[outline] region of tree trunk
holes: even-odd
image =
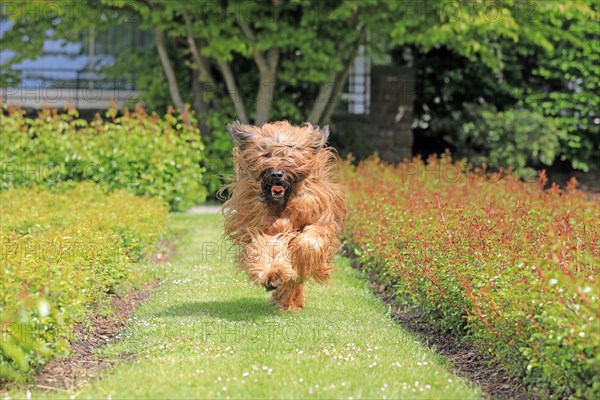
[[[325,103],[325,107],[322,114],[318,120],[317,125],[323,125],[329,122],[330,119],[333,112],[337,106],[337,102],[341,94],[345,84],[348,79],[349,75],[354,60],[352,57],[346,64],[344,68],[337,76],[332,86],[331,97]]]
[[[193,70],[192,83],[192,92],[193,106],[200,131],[202,135],[210,136],[211,132],[207,125],[204,122],[205,119],[204,116],[209,109],[209,105],[205,99],[202,83],[199,78],[200,74],[198,70]]]
[[[337,104],[338,99],[348,78],[354,58],[352,57],[344,61],[344,66],[342,70],[332,74],[329,80],[321,85],[318,96],[309,115],[308,120],[310,123],[318,125],[327,123]]]
[[[198,42],[194,37],[192,22],[189,17],[186,10],[183,10],[182,14],[186,25],[186,39],[194,62],[193,69],[198,71],[197,78],[200,83],[198,86],[200,92],[205,92],[211,89],[214,93],[211,99],[211,105],[215,108],[219,107],[219,97],[215,94],[220,93],[220,88],[211,71],[210,62],[207,58],[201,55],[199,50],[203,45],[203,39],[199,39],[199,45]]]
[[[333,90],[335,83],[337,74],[333,74],[329,80],[321,85],[319,92],[312,109],[308,117],[308,122],[313,124],[318,125],[325,110],[328,101],[331,101]]]
[[[349,27],[356,28],[360,33],[358,39],[352,43],[342,42],[338,44],[339,54],[343,54],[349,45],[352,51],[351,56],[341,61],[343,66],[342,70],[332,74],[329,80],[321,85],[318,96],[309,114],[308,121],[314,124],[324,124],[328,122],[337,104],[338,99],[348,78],[352,63],[358,51],[359,46],[364,38],[366,31],[365,25],[357,26],[359,10],[360,9],[356,8],[346,23]]]
[[[165,36],[163,31],[157,28],[155,30],[155,35],[156,45],[164,72],[167,79],[170,94],[174,105],[181,113],[185,113],[185,108],[177,83],[176,76],[169,58],[165,43]]]
[[[270,110],[272,106],[277,77],[277,72],[279,63],[280,51],[277,46],[269,48],[266,53],[260,50],[256,43],[256,36],[247,21],[241,20],[237,20],[238,25],[253,47],[253,58],[259,70],[259,85],[255,105],[255,124],[260,125],[268,122]],[[276,8],[274,18],[277,19],[279,12]]]
[[[279,64],[280,51],[278,47],[271,47],[265,54],[255,49],[254,56],[255,61],[259,69],[260,78],[259,79],[259,88],[256,100],[256,105],[255,124],[260,125],[268,122],[274,98],[277,78],[277,72]]]
[[[276,73],[269,71],[268,72],[260,74],[259,87],[256,99],[256,106],[255,125],[261,125],[269,121],[269,114],[272,106],[276,80]]]
[[[228,94],[233,102],[236,111],[237,117],[239,121],[245,124],[249,123],[242,95],[239,92],[233,73],[229,64],[223,61],[219,61],[218,64],[220,70],[224,78]]]

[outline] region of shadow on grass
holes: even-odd
[[[207,316],[219,319],[224,319],[234,321],[253,321],[278,314],[278,310],[268,304],[268,299],[261,299],[244,297],[222,301],[189,302],[170,307],[161,315],[166,316]]]

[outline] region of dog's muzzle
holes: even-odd
[[[266,172],[262,181],[262,190],[263,198],[268,201],[279,204],[284,204],[286,203],[290,193],[291,185],[286,176],[285,171],[279,170],[275,170]]]

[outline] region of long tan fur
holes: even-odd
[[[271,302],[287,312],[304,308],[303,285],[310,277],[324,284],[329,280],[334,254],[340,247],[339,236],[346,213],[343,188],[336,180],[337,155],[331,148],[325,147],[328,131],[308,124],[298,127],[283,121],[264,125],[260,127],[235,123],[228,127],[230,134],[236,145],[233,156],[236,173],[235,181],[227,186],[230,197],[223,206],[226,236],[242,247],[240,266],[246,271],[254,282],[274,289]],[[286,175],[293,183],[285,206],[274,205],[264,200],[261,177],[266,173],[278,170],[285,171]]]

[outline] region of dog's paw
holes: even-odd
[[[265,287],[267,292],[269,292],[275,290],[284,283],[282,279],[277,279],[277,281],[272,281],[265,283]]]
[[[265,287],[267,291],[271,291],[275,290],[286,282],[297,277],[294,271],[284,268],[276,266],[273,266],[270,270],[260,275],[259,276],[259,283]]]
[[[280,311],[289,312],[294,312],[301,311],[305,308],[301,300],[290,303],[289,301],[285,301],[279,296],[274,295],[268,304],[273,307],[277,307]]]
[[[279,306],[280,311],[289,312],[297,312],[302,311],[304,307],[302,305],[298,305],[290,304],[291,305]]]
[[[261,280],[263,285],[267,291],[272,291],[276,289],[284,283],[284,275],[280,269],[272,269],[265,273]]]

